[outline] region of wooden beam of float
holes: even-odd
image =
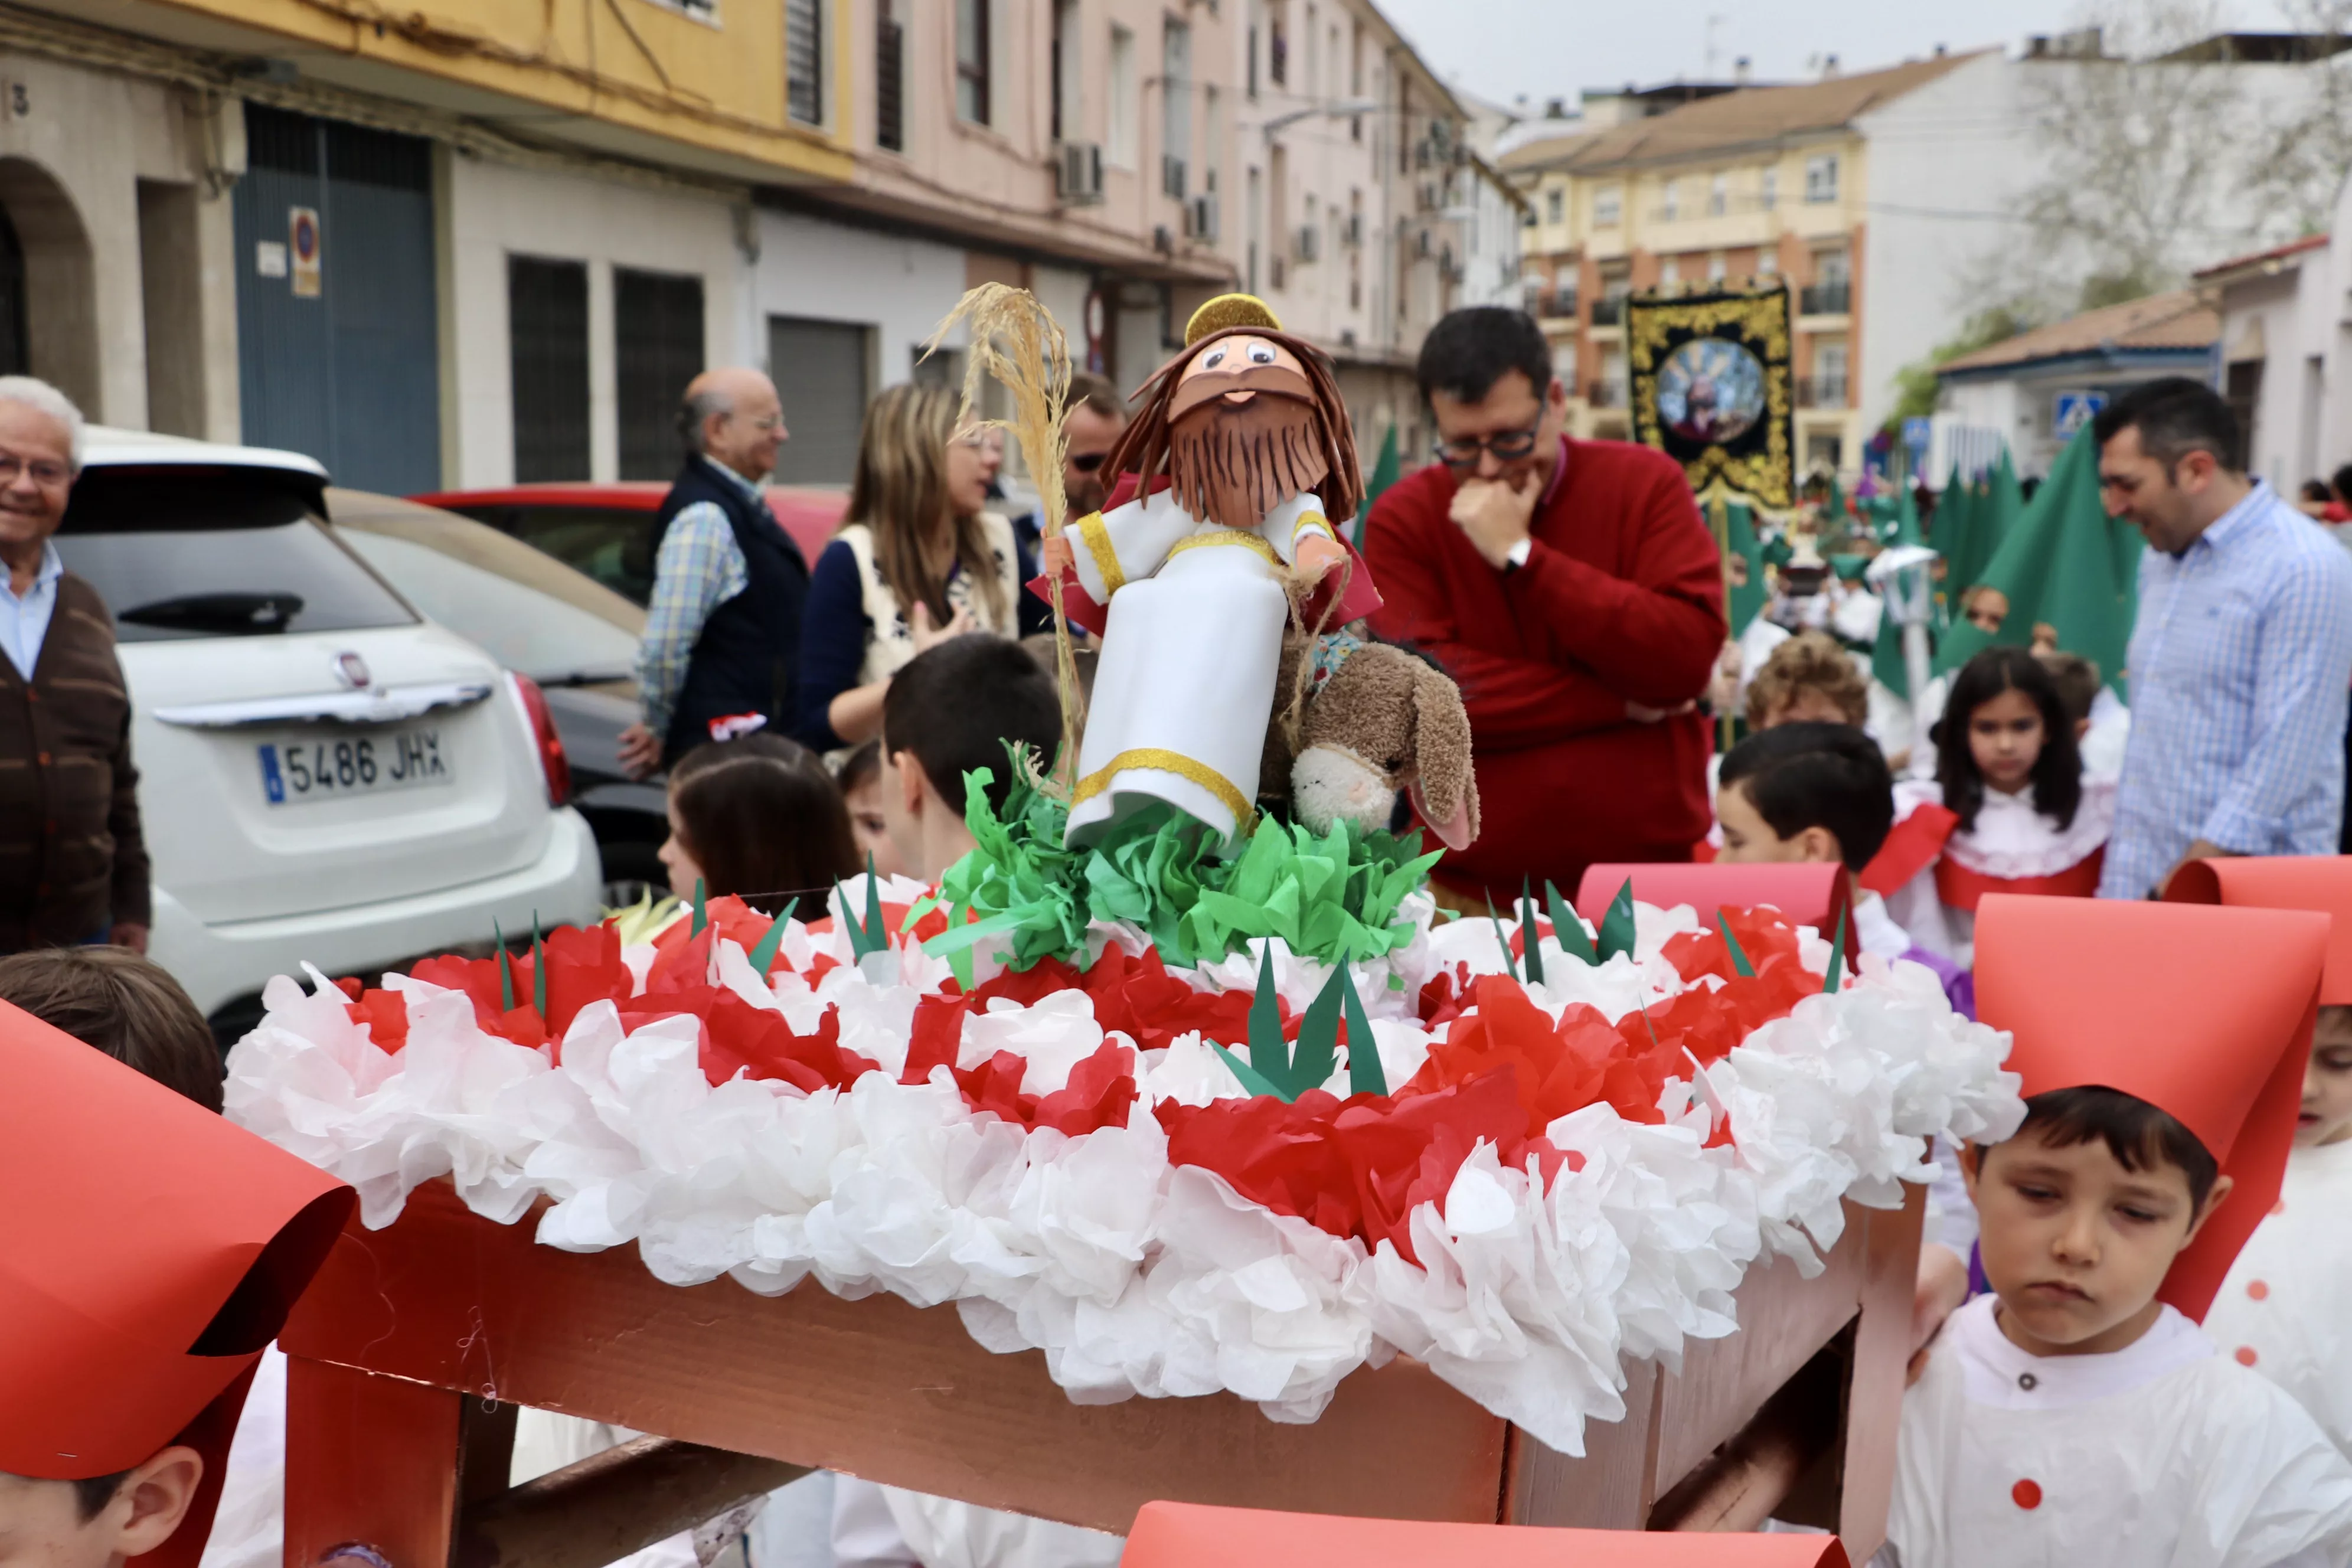
[[[1406,1357],[1347,1376],[1321,1420],[1281,1425],[1230,1394],[1078,1405],[1048,1379],[1040,1352],[995,1355],[970,1338],[952,1306],[920,1310],[885,1293],[848,1302],[810,1283],[780,1298],[758,1297],[726,1280],[684,1289],[656,1281],[631,1247],[578,1255],[535,1244],[531,1222],[502,1226],[473,1215],[438,1181],[419,1188],[392,1227],[348,1230],[280,1339],[289,1356],[287,1568],[312,1568],[331,1547],[362,1542],[396,1568],[461,1568],[464,1520],[494,1517],[507,1450],[481,1434],[485,1401],[548,1408],[735,1454],[823,1468],[1097,1529],[1124,1532],[1143,1501],[1159,1499],[1386,1518],[1644,1528],[1660,1500],[1737,1436],[1831,1342],[1849,1331],[1829,1514],[1858,1562],[1883,1540],[1924,1200],[1915,1187],[1901,1212],[1846,1206],[1847,1232],[1810,1281],[1786,1260],[1752,1268],[1738,1293],[1738,1334],[1688,1345],[1680,1374],[1629,1363],[1626,1420],[1587,1424],[1588,1456],[1571,1460],[1515,1430]],[[1740,1482],[1742,1518],[1757,1506],[1753,1479]]]

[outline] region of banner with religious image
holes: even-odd
[[[1728,493],[1771,512],[1796,505],[1790,299],[1786,288],[1777,283],[1662,297],[1635,294],[1626,303],[1625,325],[1634,437],[1681,461],[1696,493]]]

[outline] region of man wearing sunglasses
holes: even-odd
[[[1524,877],[1571,889],[1591,862],[1685,860],[1711,824],[1706,784],[1708,728],[1694,709],[1727,635],[1717,552],[1678,465],[1662,453],[1629,443],[1572,440],[1564,434],[1567,392],[1552,372],[1549,347],[1533,319],[1515,309],[1478,307],[1452,311],[1432,329],[1420,353],[1417,378],[1438,430],[1433,461],[1385,492],[1371,512],[1364,553],[1385,602],[1374,629],[1432,653],[1461,688],[1471,719],[1484,831],[1468,850],[1449,854],[1438,875],[1476,906],[1481,891],[1516,898]]]
[[[1108,495],[1102,470],[1104,460],[1129,423],[1125,405],[1109,379],[1089,373],[1079,373],[1072,376],[1065,427],[1067,440],[1065,483],[1068,516],[1075,518],[1101,510]]]

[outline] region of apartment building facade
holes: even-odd
[[[1557,372],[1570,389],[1573,426],[1583,435],[1622,437],[1630,431],[1623,313],[1629,294],[1779,279],[1792,291],[1797,452],[1805,469],[1828,472],[1854,465],[1869,424],[1862,359],[1866,342],[1872,145],[1859,124],[1872,110],[1916,90],[1964,64],[1962,57],[1941,57],[1885,70],[1796,86],[1748,88],[1683,101],[1661,112],[1521,145],[1501,160],[1532,205],[1523,242],[1526,298],[1553,342]]]
[[[1446,300],[1464,242],[1441,195],[1396,222],[1459,108],[1363,0],[1151,3],[1142,0],[612,0],[603,6],[544,7],[531,0],[452,0],[396,13],[347,0],[113,0],[96,15],[79,0],[37,0],[0,13],[0,367],[50,376],[104,422],[311,451],[344,481],[381,489],[666,475],[677,461],[672,416],[684,379],[709,363],[758,363],[776,374],[793,429],[782,478],[845,482],[866,399],[909,376],[958,377],[960,342],[923,363],[923,344],[965,287],[989,279],[1028,286],[1055,312],[1079,360],[1131,388],[1170,353],[1193,304],[1251,274],[1302,331],[1391,381]],[[1393,386],[1374,377],[1360,412],[1392,414]]]

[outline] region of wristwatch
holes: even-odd
[[[1509,551],[1499,571],[1507,576],[1526,565],[1531,554],[1532,537],[1520,540]]]

